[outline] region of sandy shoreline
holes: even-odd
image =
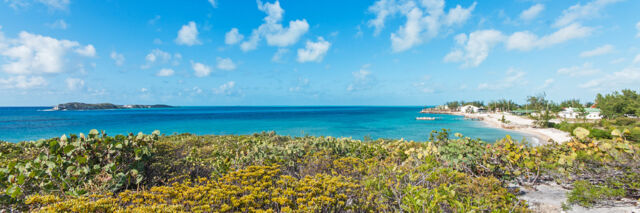
[[[552,140],[559,143],[565,142],[571,140],[571,136],[569,133],[553,128],[538,128],[534,127],[534,121],[524,117],[517,116],[507,113],[473,113],[451,112],[450,114],[464,116],[467,118],[477,119],[490,127],[514,131],[534,136],[538,140],[528,141],[534,145],[543,145],[548,143],[548,141]],[[501,121],[503,116],[507,123]]]

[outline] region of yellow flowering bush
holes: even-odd
[[[14,165],[0,166],[0,209],[48,212],[369,212],[529,212],[526,202],[517,199],[517,189],[507,186],[511,184],[533,185],[548,181],[554,181],[570,186],[574,183],[578,184],[571,194],[571,203],[593,206],[610,199],[640,198],[640,146],[619,136],[609,140],[575,139],[567,143],[531,146],[508,137],[491,144],[456,134],[451,139],[446,131],[432,134],[428,142],[380,139],[366,142],[344,138],[322,137],[293,137],[279,136],[272,132],[249,135],[206,135],[200,136],[189,134],[162,136],[155,134],[148,141],[151,148],[136,155],[136,149],[114,149],[112,156],[127,156],[128,160],[91,158],[93,164],[102,166],[84,178],[92,181],[75,180],[74,189],[82,189],[85,193],[77,194],[67,187],[55,189],[35,187],[48,183],[65,183],[54,179],[29,178],[30,187],[19,196],[11,197],[16,189],[11,183],[27,183],[10,172],[23,171]],[[37,156],[43,147],[27,143],[14,144],[0,143],[0,162],[19,162],[24,166],[33,164],[31,156]],[[120,162],[117,167],[127,172],[129,183],[136,183],[135,177],[143,177],[139,183],[107,189],[114,181],[101,181],[113,176],[104,165],[113,160]],[[96,145],[114,146],[123,141],[138,141],[134,135],[109,137],[103,136]],[[85,156],[83,149],[74,149],[69,156]],[[61,172],[75,162],[61,161]],[[596,188],[600,193],[581,193]],[[62,141],[57,137],[48,141]]]

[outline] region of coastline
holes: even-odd
[[[471,119],[480,121],[488,127],[514,131],[530,135],[531,135],[538,141],[529,141],[534,145],[543,145],[548,144],[550,140],[560,143],[563,143],[571,140],[571,136],[569,133],[553,128],[538,128],[534,127],[534,121],[530,119],[505,113],[474,113],[452,112],[447,112],[446,114],[456,115]],[[507,123],[503,123],[501,120],[503,116]]]

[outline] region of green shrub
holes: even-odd
[[[568,203],[573,204],[578,204],[587,207],[591,207],[601,202],[609,200],[617,199],[625,195],[625,191],[622,189],[617,189],[611,188],[607,186],[598,185],[594,185],[586,181],[576,181],[572,184],[574,188],[568,193]]]

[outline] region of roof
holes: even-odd
[[[532,113],[536,111],[532,110],[524,110],[521,109],[517,110],[513,110],[510,112],[517,113]]]

